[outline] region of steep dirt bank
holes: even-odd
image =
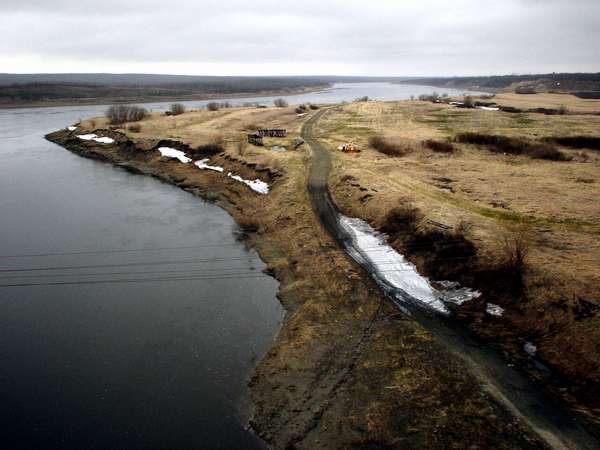
[[[415,322],[400,316],[380,293],[378,288],[347,258],[316,220],[306,193],[306,153],[290,160],[285,168],[274,170],[263,167],[249,167],[245,157],[225,153],[211,157],[211,163],[243,174],[248,178],[258,177],[270,183],[272,190],[267,196],[257,195],[245,186],[215,172],[201,171],[191,165],[163,159],[153,150],[160,142],[147,140],[142,146],[119,134],[111,134],[117,141],[116,145],[100,145],[81,141],[66,130],[48,135],[50,140],[84,156],[113,163],[137,173],[152,175],[202,197],[215,201],[249,229],[249,238],[280,283],[279,297],[287,311],[285,322],[271,349],[258,365],[250,382],[254,413],[251,423],[257,433],[275,448],[545,448],[544,444],[506,410],[495,402],[472,375],[434,337]]]

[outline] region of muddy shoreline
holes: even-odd
[[[303,179],[249,163],[242,158],[224,154],[211,157],[211,161],[249,177],[254,176],[269,182],[273,188],[269,196],[259,196],[240,184],[218,175],[156,157],[152,150],[158,143],[141,148],[122,135],[115,132],[116,145],[100,146],[81,141],[65,130],[47,135],[48,139],[82,156],[114,164],[134,173],[153,176],[220,205],[242,224],[253,216],[256,222],[248,238],[268,267],[267,271],[280,281],[278,297],[287,311],[282,327],[271,348],[257,366],[250,380],[250,397],[253,407],[251,426],[272,448],[365,448],[441,448],[477,445],[487,448],[547,448],[527,426],[494,400],[455,358],[427,332],[414,321],[401,317],[370,279],[355,266],[318,223],[304,192],[306,171]]]

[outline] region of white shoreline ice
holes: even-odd
[[[224,170],[222,167],[218,166],[214,166],[208,165],[209,160],[210,159],[206,158],[193,163],[201,170],[211,170],[219,172],[223,172]]]
[[[85,135],[78,135],[77,137],[82,140],[89,141],[94,141],[103,144],[111,144],[115,142],[114,139],[107,137],[99,137],[95,134],[87,134]]]
[[[501,109],[497,107],[478,106],[477,106],[476,109],[478,109],[490,111],[498,111]]]
[[[186,156],[184,152],[173,148],[167,147],[161,147],[157,149],[161,154],[164,157],[177,158],[181,163],[187,164],[193,160]]]
[[[446,291],[439,291],[432,286],[427,278],[420,275],[413,264],[407,261],[405,257],[394,250],[385,240],[385,236],[376,232],[368,223],[359,219],[340,215],[339,220],[340,225],[352,238],[354,248],[362,258],[373,266],[377,278],[389,288],[398,290],[424,305],[444,314],[450,314],[444,301],[460,304],[479,296],[479,292],[466,288],[450,289]],[[402,295],[394,295],[400,301],[405,299]]]
[[[536,355],[537,350],[537,346],[536,346],[530,342],[526,342],[523,347],[524,351],[529,355],[533,357],[534,356]]]
[[[69,126],[66,128],[70,131],[74,131],[78,128],[75,126]]]
[[[493,316],[497,317],[501,317],[504,313],[504,309],[500,306],[492,303],[488,303],[486,306],[486,313]]]
[[[246,180],[241,177],[237,175],[233,175],[230,171],[227,175],[228,177],[245,184],[253,190],[258,193],[265,195],[269,193],[269,187],[267,183],[262,181],[258,179],[252,180]]]

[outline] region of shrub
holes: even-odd
[[[218,102],[208,102],[206,106],[207,110],[212,111],[218,111],[220,108],[220,106]]]
[[[524,270],[526,265],[526,260],[529,248],[529,243],[524,232],[520,232],[505,236],[503,241],[501,267],[505,270],[516,275],[522,276]]]
[[[318,110],[319,108],[319,106],[314,104],[309,104],[309,108],[312,110]]]
[[[473,108],[475,107],[475,103],[473,97],[468,95],[464,97],[463,102],[463,106],[467,108]]]
[[[410,203],[407,203],[394,208],[389,211],[386,216],[381,227],[381,229],[384,233],[393,234],[400,232],[412,232],[415,230],[418,223],[422,217],[420,211]]]
[[[139,133],[141,130],[141,125],[137,124],[133,125],[130,125],[128,128],[128,129],[130,132]]]
[[[284,99],[282,98],[278,98],[273,101],[273,102],[276,107],[283,108],[288,106],[288,102]]]
[[[537,159],[543,159],[557,161],[568,161],[572,159],[554,147],[544,142],[534,142],[525,139],[478,133],[462,133],[456,136],[456,141],[470,144],[486,146],[493,152],[520,155],[522,154]]]
[[[423,94],[419,95],[419,100],[422,101],[428,101],[433,103],[437,103],[440,101],[440,97],[438,93],[436,92],[433,93],[429,95]]]
[[[297,114],[302,114],[306,112],[306,109],[300,108],[302,107],[298,107],[294,109]]]
[[[369,139],[369,145],[381,153],[390,156],[404,156],[412,151],[413,149],[411,146],[404,144],[392,142],[380,136],[374,136]]]
[[[580,149],[585,148],[600,150],[600,137],[577,135],[579,136],[559,137],[545,138],[544,140],[548,142],[553,142],[559,145]]]
[[[427,140],[423,142],[425,146],[435,152],[442,153],[454,153],[455,149],[451,142],[446,142],[431,140]]]
[[[558,109],[557,111],[559,115],[564,115],[568,113],[568,110],[566,106],[565,105],[561,105]]]
[[[182,114],[186,112],[186,106],[180,103],[174,103],[170,105],[170,111],[172,115],[178,115]]]
[[[365,96],[357,98],[353,101],[356,102],[367,102],[369,101],[369,97],[368,96]]]
[[[105,114],[109,120],[111,124],[121,124],[127,122],[139,121],[147,117],[148,113],[146,109],[141,107],[128,105],[114,105],[109,107]]]

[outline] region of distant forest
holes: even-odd
[[[402,81],[407,83],[431,85],[431,86],[486,90],[489,91],[512,90],[523,93],[548,92],[568,92],[583,96],[595,97],[600,91],[600,73],[552,73],[548,74],[507,75],[497,76],[465,77],[440,77],[414,78]]]
[[[22,75],[0,74],[0,103],[16,103],[77,100],[78,101],[107,99],[123,101],[132,101],[146,99],[183,98],[198,98],[217,94],[228,95],[244,93],[256,93],[266,91],[292,91],[300,89],[327,86],[327,82],[316,78],[286,77],[203,77],[158,75],[74,74],[42,74]]]
[[[104,100],[112,102],[159,101],[166,99],[196,99],[220,95],[253,94],[264,92],[286,93],[303,89],[313,89],[328,86],[337,81],[353,82],[368,81],[398,81],[399,78],[348,77],[227,77],[141,74],[0,74],[0,105],[69,101],[85,103]]]

